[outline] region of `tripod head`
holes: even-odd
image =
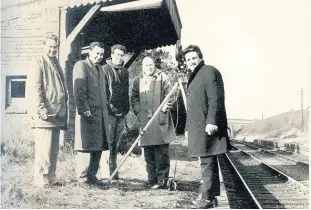
[[[181,52],[177,54],[176,57],[177,63],[178,61],[177,68],[177,72],[181,72],[182,73],[187,74],[187,66],[186,66],[184,58]]]

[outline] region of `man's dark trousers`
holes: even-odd
[[[124,117],[118,118],[120,117],[109,116],[110,120],[109,126],[110,136],[110,143],[108,144],[110,152],[109,161],[109,165],[110,175],[114,172],[117,167],[117,158],[118,148],[121,136],[123,134],[125,122],[125,118]],[[117,172],[116,175],[115,174],[114,179],[119,179],[119,175]]]
[[[93,151],[89,152],[78,152],[77,155],[78,158],[77,163],[77,174],[79,178],[96,179],[96,175],[98,171],[101,157],[102,151]],[[88,159],[88,154],[89,156],[89,162],[87,163],[88,162],[84,161]]]
[[[202,194],[202,199],[211,200],[213,200],[215,197],[220,195],[220,187],[219,172],[218,168],[217,155],[214,156],[200,157],[200,163],[201,167],[203,184],[202,183],[201,188],[200,190]]]
[[[164,144],[162,145],[158,145],[144,146],[144,154],[146,163],[146,168],[148,175],[148,182],[152,184],[158,183],[162,184],[166,184],[167,180],[168,180],[170,167],[169,148],[169,144]]]

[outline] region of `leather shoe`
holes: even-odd
[[[216,197],[215,197],[213,201],[214,201],[214,204],[217,208],[218,204],[218,201]]]
[[[168,187],[166,185],[157,183],[158,184],[154,184],[151,188],[152,189],[165,189]]]
[[[165,179],[161,181],[157,181],[154,186],[151,187],[151,189],[168,189],[167,183],[167,179],[166,181]]]
[[[145,187],[148,188],[152,188],[155,184],[156,183],[148,182],[146,184],[145,182]]]
[[[216,197],[212,198],[207,200],[213,200],[216,207],[217,205],[218,207],[218,201]],[[198,201],[202,199],[202,194],[198,194],[200,195],[193,201],[191,202],[193,203]]]
[[[46,188],[61,187],[63,187],[63,184],[58,181],[53,181],[55,182],[50,182],[46,184],[45,183],[43,187]]]
[[[94,176],[90,177],[79,178],[79,183],[84,184],[86,184],[92,186],[103,186],[105,183],[104,182],[100,180],[95,176],[93,177]]]
[[[216,198],[215,198],[211,200],[202,199],[198,200],[196,200],[192,201],[193,205],[192,204],[191,208],[196,209],[207,209],[215,207],[218,205],[218,202]]]

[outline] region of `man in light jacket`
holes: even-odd
[[[49,35],[44,42],[44,53],[35,59],[29,71],[27,85],[27,94],[29,110],[35,135],[35,154],[34,175],[35,185],[39,187],[57,186],[61,185],[56,179],[56,174],[55,174],[59,149],[59,142],[60,130],[67,128],[68,106],[67,107],[68,97],[68,93],[64,76],[63,71],[56,57],[59,46],[59,38],[55,35]]]
[[[166,188],[170,169],[169,144],[170,142],[175,140],[176,137],[172,119],[170,112],[170,107],[172,106],[173,100],[170,99],[168,103],[162,107],[162,109],[141,138],[140,144],[144,149],[144,153],[146,164],[146,168],[148,175],[148,180],[147,187],[155,189],[161,189]],[[163,72],[156,68],[153,59],[148,55],[142,58],[142,73],[138,76],[134,78],[131,100],[132,107],[134,112],[137,116],[142,129],[148,122],[169,92],[171,88],[167,75]]]
[[[108,145],[110,150],[109,163],[109,170],[111,175],[117,167],[117,155],[118,147],[121,135],[124,129],[125,121],[125,117],[129,110],[129,73],[123,66],[124,63],[123,58],[126,52],[125,46],[118,44],[111,46],[111,58],[106,59],[106,63],[103,68],[105,75],[106,89],[107,93],[107,97],[109,101],[108,105],[109,115],[107,119],[109,120],[109,137],[110,141]],[[119,174],[117,173],[112,179],[119,180]]]
[[[108,111],[107,107],[108,103],[106,92],[106,86],[102,67],[99,65],[103,58],[104,54],[104,45],[99,42],[93,42],[90,44],[89,55],[85,60],[79,61],[75,63],[73,71],[73,77],[74,97],[77,109],[76,108],[75,131],[75,150],[78,151],[77,156],[77,164],[76,171],[80,182],[93,185],[94,184],[102,184],[96,176],[99,168],[99,164],[101,157],[102,151],[108,149],[109,136],[108,127]]]

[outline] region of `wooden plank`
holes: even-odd
[[[126,61],[125,60],[124,68],[128,68],[138,56],[138,53],[134,51],[133,51],[130,58]]]
[[[93,6],[87,13],[74,29],[68,36],[66,42],[68,48],[76,37],[90,21],[94,16],[100,9],[102,6],[102,2],[100,2],[100,3]]]
[[[60,11],[61,12],[60,19],[60,38],[59,36],[60,42],[59,57],[59,61],[61,66],[64,71],[66,71],[65,67],[65,63],[67,60],[67,56],[68,54],[66,52],[66,18],[67,10],[65,8],[61,8]]]
[[[115,5],[108,6],[101,8],[101,11],[104,12],[118,12],[131,11],[147,9],[153,9],[160,8],[161,6],[162,0],[147,0],[141,1],[141,0],[139,1],[134,1],[126,2],[118,4],[113,4]]]
[[[177,57],[182,50],[181,42],[179,38],[176,42],[175,47],[175,58],[177,58]]]
[[[166,0],[164,1],[166,5],[166,6],[171,17],[171,20],[174,26],[176,34],[179,40],[180,38],[181,40],[181,29],[182,27],[180,17],[179,15],[177,6],[175,0]]]

